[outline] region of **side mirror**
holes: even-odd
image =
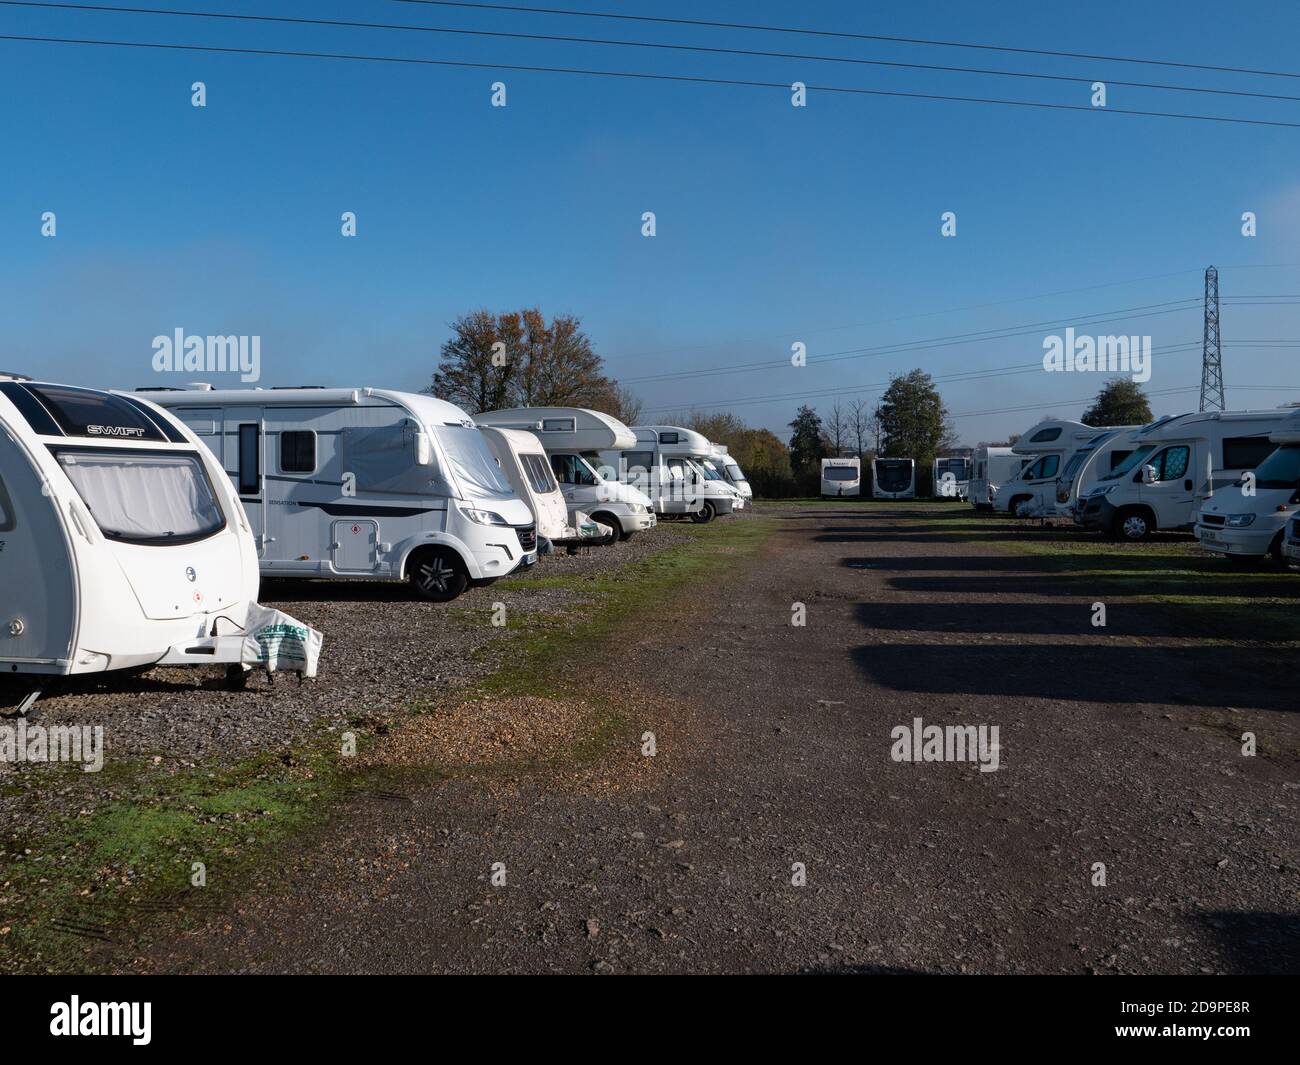
[[[1142,483],[1149,485],[1156,483],[1157,479],[1156,470],[1153,465],[1143,465],[1141,473],[1142,479]]]
[[[420,466],[427,466],[432,464],[432,449],[431,442],[427,434],[417,429],[413,434],[413,455],[415,463]]]

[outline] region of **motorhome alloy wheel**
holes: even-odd
[[[458,557],[447,549],[435,548],[422,550],[412,560],[410,568],[410,581],[422,596],[432,601],[443,602],[453,600],[464,592],[469,583],[467,575]]]

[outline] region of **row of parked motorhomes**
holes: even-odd
[[[743,472],[725,448],[684,427],[628,426],[608,415],[580,408],[520,408],[473,415],[432,396],[373,388],[143,389],[130,393],[38,382],[17,374],[0,375],[0,671],[36,678],[19,711],[26,712],[50,678],[154,665],[225,664],[236,682],[251,668],[288,668],[312,675],[321,634],[257,603],[259,577],[405,580],[423,597],[442,602],[536,563],[540,553],[622,541],[666,518],[704,523],[742,509],[753,496]]]
[[[1203,548],[1228,557],[1300,561],[1300,407],[1287,407],[1268,410],[1205,412],[1164,417],[1144,426],[1094,427],[1053,418],[1033,426],[1010,448],[976,448],[969,499],[977,507],[1018,516],[1065,517],[1080,526],[1129,541],[1143,541],[1156,531],[1191,530]]]

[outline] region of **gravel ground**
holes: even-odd
[[[491,654],[475,654],[505,631],[489,624],[493,603],[504,602],[508,612],[553,613],[580,607],[581,595],[569,589],[528,585],[529,577],[605,573],[666,549],[686,538],[680,526],[667,523],[615,545],[544,557],[517,589],[495,585],[473,589],[451,604],[435,604],[414,597],[403,583],[271,580],[263,583],[261,599],[320,630],[324,638],[318,678],[301,684],[289,673],[268,684],[264,674],[254,674],[245,692],[227,691],[220,671],[206,668],[161,668],[134,675],[114,674],[74,682],[40,700],[38,724],[103,726],[106,763],[127,758],[152,758],[160,771],[239,760],[255,752],[285,748],[309,730],[336,727],[354,718],[382,719],[420,694],[445,696],[472,685],[497,665]],[[44,817],[85,807],[85,788],[62,786],[51,779],[59,767],[0,763],[0,840]],[[22,694],[14,687],[0,687],[0,707],[11,708]]]
[[[1032,558],[906,520],[907,509],[787,509],[764,553],[704,595],[634,630],[594,685],[622,703],[626,733],[608,761],[579,780],[523,772],[489,786],[471,778],[414,788],[402,804],[362,799],[226,913],[179,938],[164,929],[121,969],[154,971],[569,972],[769,971],[1187,973],[1300,971],[1299,732],[1292,670],[1261,654],[1180,636],[1170,608],[1109,597],[1112,631],[1091,628],[1089,591]],[[969,763],[908,764],[891,759],[892,729],[917,717],[934,724],[998,724],[1001,768],[985,774]],[[582,709],[542,703],[508,710],[477,742],[528,749],[550,730],[573,729]],[[1248,729],[1260,736],[1260,755],[1242,758],[1239,735]],[[643,731],[657,733],[658,755],[641,757]],[[807,605],[807,625],[791,626],[793,603]],[[792,883],[799,862],[807,884]]]

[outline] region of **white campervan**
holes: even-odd
[[[571,524],[579,511],[612,529],[617,538],[626,540],[636,533],[654,527],[656,520],[650,499],[634,488],[599,473],[601,451],[612,447],[633,446],[636,437],[625,424],[609,415],[588,409],[568,407],[527,407],[485,412],[474,416],[479,425],[523,430],[534,434],[545,450],[568,507]]]
[[[1103,478],[1079,501],[1079,524],[1133,541],[1144,540],[1153,530],[1190,529],[1201,503],[1221,489],[1235,485],[1244,472],[1253,470],[1277,447],[1268,438],[1291,411],[1279,409],[1262,411],[1207,412],[1182,415],[1153,423],[1134,435],[1135,450],[1107,477]]]
[[[719,515],[730,514],[741,500],[738,492],[728,484],[715,469],[710,469],[703,464],[710,456],[712,445],[702,434],[681,426],[633,426],[634,441],[631,445],[607,449],[602,454],[602,460],[620,479],[638,487],[649,496],[657,513],[668,515],[688,515],[695,522],[707,522]]]
[[[454,599],[471,584],[485,584],[537,561],[536,525],[528,504],[518,497],[474,422],[460,408],[431,396],[372,388],[281,388],[215,391],[205,387],[149,392],[153,401],[174,411],[212,450],[237,489],[253,527],[263,577],[408,580],[421,595],[438,602]]]
[[[1010,449],[1017,455],[1035,457],[1014,478],[999,487],[993,495],[993,509],[1013,516],[1024,515],[1042,516],[1056,514],[1057,481],[1070,457],[1080,448],[1098,443],[1111,433],[1121,430],[1134,430],[1136,426],[1093,427],[1079,422],[1057,419],[1047,419],[1033,426]]]
[[[821,497],[859,497],[861,493],[861,460],[857,457],[845,457],[843,458],[825,458],[821,460],[820,493]]]
[[[998,488],[1014,478],[1028,464],[1033,461],[1032,457],[1019,456],[1009,447],[978,446],[973,452],[971,475],[968,490],[968,498],[976,510],[992,510],[994,496]]]
[[[873,484],[872,497],[880,499],[896,499],[915,498],[916,489],[915,459],[909,458],[877,458],[872,461]]]
[[[728,489],[733,498],[733,510],[738,511],[743,509],[752,492],[748,495],[732,482],[725,472],[723,463],[718,454],[718,445],[708,441],[708,454],[695,458],[695,462],[703,470],[706,480],[716,482]]]
[[[714,443],[713,448],[713,463],[720,468],[725,479],[740,495],[746,501],[753,499],[753,491],[743,471],[736,460],[728,454],[728,446]]]
[[[1078,502],[1100,479],[1109,475],[1127,459],[1137,445],[1137,438],[1142,429],[1119,429],[1095,436],[1070,455],[1057,478],[1055,497],[1056,515],[1078,520]]]
[[[1238,483],[1218,490],[1201,505],[1195,528],[1197,539],[1204,549],[1227,556],[1258,559],[1268,555],[1278,564],[1286,561],[1284,531],[1288,521],[1300,513],[1300,410],[1293,410],[1268,437],[1277,448],[1250,473],[1243,475]]]
[[[525,431],[482,426],[480,430],[516,494],[528,504],[537,525],[539,554],[549,553],[554,545],[575,546],[582,542],[599,542],[585,532],[591,523],[579,526],[570,520],[568,507],[552,470],[549,457],[535,434]]]
[[[314,674],[320,635],[280,614],[269,629],[255,617],[279,614],[257,606],[258,572],[253,538],[245,512],[222,471],[191,431],[164,411],[133,396],[0,374],[0,668],[5,673],[47,678],[155,665],[226,664],[237,677],[250,664]],[[25,715],[39,695],[42,681],[36,679],[17,711]],[[286,640],[299,648],[290,662],[283,653]]]

